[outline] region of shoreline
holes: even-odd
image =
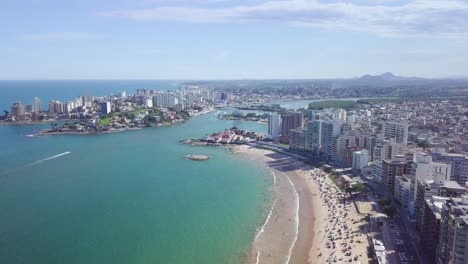
[[[262,225],[258,227],[249,250],[247,263],[254,264],[320,263],[347,262],[356,257],[362,263],[367,263],[367,240],[365,234],[359,230],[365,217],[359,214],[349,201],[340,200],[345,197],[322,170],[304,163],[296,158],[269,150],[252,147],[245,145],[236,145],[229,148],[232,152],[256,163],[270,173],[273,179],[271,190],[273,197]]]
[[[233,146],[230,150],[234,153],[242,156],[247,159],[252,160],[260,166],[264,167],[273,176],[273,186],[270,188],[273,193],[273,200],[270,202],[269,209],[266,219],[262,226],[258,227],[255,235],[253,239],[249,254],[248,263],[256,264],[267,263],[309,263],[309,253],[312,246],[312,241],[314,237],[312,231],[315,223],[313,217],[314,213],[312,203],[313,203],[312,196],[307,187],[302,181],[300,173],[301,169],[307,169],[311,168],[310,166],[298,161],[294,164],[304,167],[290,170],[286,169],[294,158],[268,150],[254,148],[247,146]]]
[[[7,126],[23,126],[40,125],[48,124],[50,123],[62,121],[63,120],[57,120],[53,119],[55,120],[39,121],[0,121],[0,125]]]

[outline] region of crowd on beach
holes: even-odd
[[[324,211],[323,221],[320,225],[320,230],[316,231],[316,235],[320,236],[320,246],[317,246],[316,256],[321,263],[350,262],[358,262],[362,263],[367,262],[367,240],[365,235],[361,230],[362,225],[364,224],[365,218],[359,215],[353,207],[352,202],[348,199],[348,195],[344,193],[330,180],[325,172],[319,169],[308,170],[310,180],[311,178],[319,189],[320,197],[320,205]]]

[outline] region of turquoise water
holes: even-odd
[[[241,263],[243,254],[248,250],[256,228],[262,223],[271,179],[254,164],[221,148],[195,147],[177,144],[177,140],[201,136],[207,133],[234,126],[265,133],[267,127],[261,124],[238,121],[219,121],[214,114],[196,117],[183,124],[101,136],[53,136],[36,138],[24,136],[32,133],[42,126],[0,126],[0,263],[117,263],[204,263]],[[196,162],[183,159],[186,154],[203,154],[213,157],[208,162]],[[51,159],[46,159],[66,152],[70,153]]]

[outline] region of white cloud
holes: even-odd
[[[27,40],[41,41],[56,40],[72,40],[93,39],[99,37],[99,35],[86,32],[45,32],[47,33],[31,34],[22,35],[20,39]]]
[[[220,7],[214,6],[193,6],[189,4],[173,6],[165,5],[152,8],[128,10],[106,11],[97,14],[101,16],[123,17],[139,21],[177,21],[207,23],[222,23],[265,21],[284,22],[292,25],[317,27],[321,28],[370,32],[382,36],[402,37],[425,36],[452,37],[456,38],[468,37],[468,3],[460,0],[446,0],[442,1],[430,0],[396,1],[389,0],[371,1],[363,0],[345,1],[341,0],[331,1],[305,0],[279,0],[275,1],[269,0],[254,4],[234,5]]]

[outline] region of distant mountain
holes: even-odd
[[[427,80],[427,79],[415,77],[404,77],[395,75],[390,72],[386,72],[379,75],[371,75],[367,74],[362,76],[358,78],[345,80],[344,82],[349,85],[355,85],[376,86],[391,86],[397,84],[410,84],[418,82]]]
[[[397,76],[390,72],[388,72],[378,75],[372,75],[366,74],[356,80],[358,81],[362,81],[366,82],[371,81],[388,81],[392,82],[397,81],[406,81],[423,80],[423,78],[411,77],[405,77]]]

